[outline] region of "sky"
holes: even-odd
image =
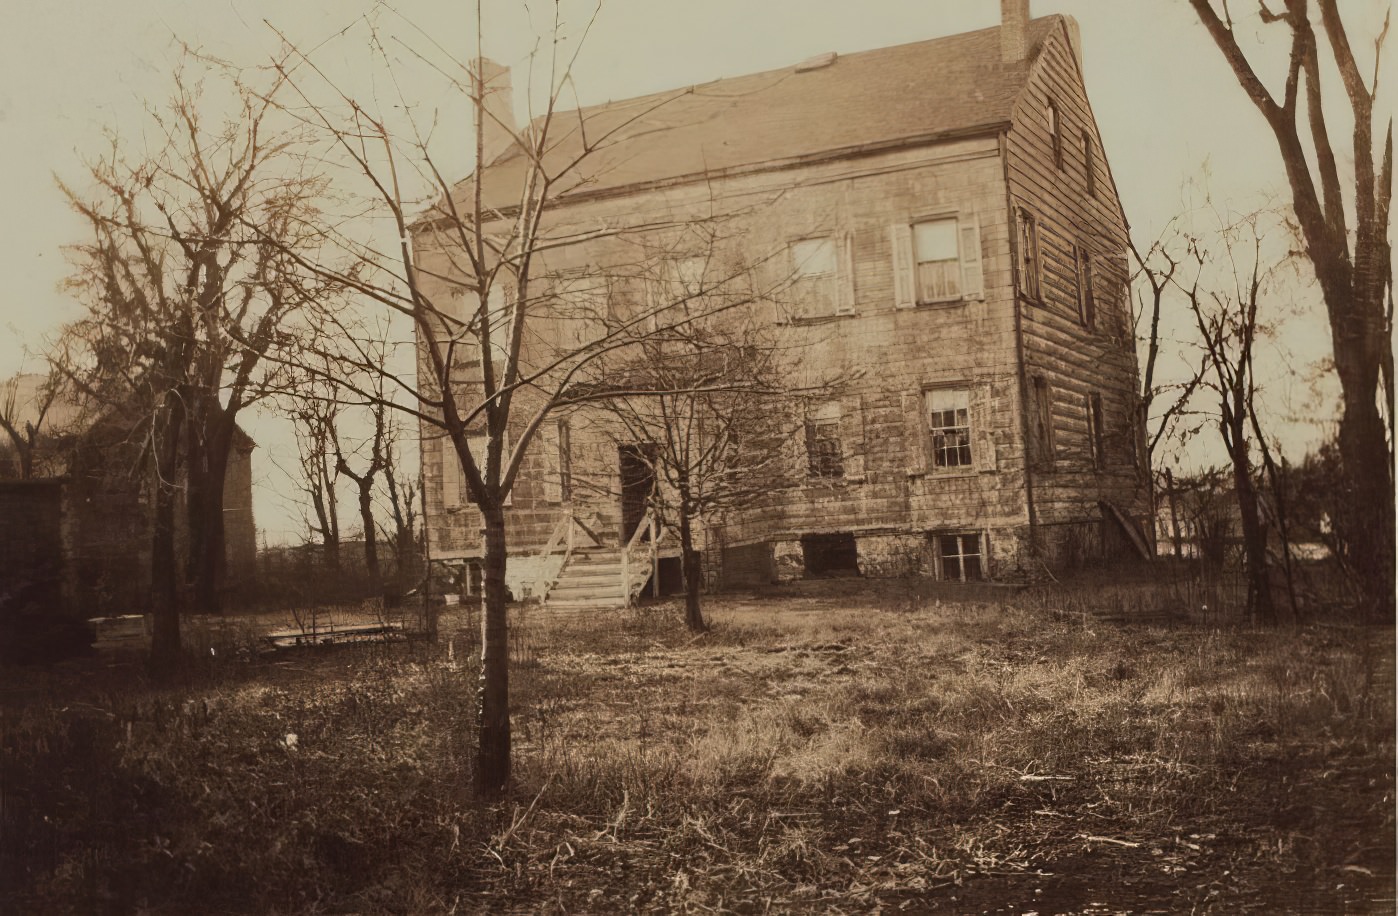
[[[8,13],[0,69],[0,193],[8,219],[0,221],[0,268],[7,280],[0,298],[0,379],[38,364],[32,355],[62,322],[76,316],[77,307],[60,287],[69,272],[62,246],[83,239],[83,225],[67,208],[54,178],[81,184],[84,158],[103,151],[107,129],[139,143],[146,106],[166,99],[182,42],[245,67],[265,64],[285,35],[303,47],[319,46],[318,59],[357,93],[384,94],[390,84],[364,50],[362,17],[375,22],[415,104],[427,110],[444,101],[413,75],[419,65],[408,48],[427,49],[433,41],[463,58],[475,53],[475,7],[467,0],[401,0],[391,7],[369,0],[129,0],[119,3],[49,0]],[[1107,155],[1138,245],[1147,248],[1204,180],[1214,200],[1241,210],[1289,197],[1272,137],[1184,0],[1031,0],[1032,15],[1069,14],[1081,24],[1086,82]],[[998,0],[708,0],[605,0],[573,68],[576,97],[584,105],[790,65],[824,51],[855,52],[996,25],[1000,16]],[[1269,396],[1279,419],[1334,416],[1333,404],[1310,394],[1308,365],[1328,350],[1326,326],[1314,293],[1298,281],[1281,331],[1288,358],[1273,360]],[[266,417],[250,417],[246,425],[261,447],[254,456],[255,514],[270,543],[298,541],[304,532],[284,471],[295,464],[295,448],[285,428]],[[528,57],[554,8],[543,1],[487,0],[482,14],[485,54],[515,68],[516,107],[525,113]],[[1243,29],[1250,36],[1278,35],[1263,46],[1260,68],[1278,74],[1286,59],[1281,25],[1264,31],[1250,8]],[[1342,6],[1355,34],[1376,34],[1386,0],[1345,0]],[[1286,443],[1298,453],[1321,434],[1320,426],[1291,424]],[[577,35],[593,6],[564,0],[565,30]],[[460,173],[470,169],[467,135],[459,116],[445,128],[447,141],[461,135]],[[1372,64],[1373,50],[1356,41],[1357,54]]]

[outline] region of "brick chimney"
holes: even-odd
[[[506,152],[516,141],[516,126],[514,118],[513,93],[510,69],[487,58],[481,58],[476,61],[476,70],[482,81],[482,123],[481,128],[483,137],[482,164],[488,166]]]
[[[1030,0],[1001,0],[1002,23],[1000,28],[1002,62],[1008,64],[1017,63],[1025,59],[1027,52],[1027,42]]]

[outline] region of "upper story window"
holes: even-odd
[[[1060,112],[1056,102],[1050,98],[1047,103],[1047,109],[1048,125],[1051,137],[1051,142],[1054,165],[1059,169],[1064,168],[1062,121]]]
[[[925,395],[929,430],[931,437],[931,450],[933,469],[970,467],[972,463],[970,410],[970,392],[964,388],[944,388],[927,391]]]
[[[813,477],[835,478],[844,477],[844,464],[839,432],[841,419],[841,408],[839,403],[831,402],[812,408],[808,411],[805,428],[809,475]]]
[[[1020,292],[1032,301],[1042,302],[1040,270],[1040,263],[1037,221],[1028,211],[1020,209],[1018,222],[1017,269],[1020,285]]]
[[[956,218],[945,218],[916,223],[913,227],[917,298],[920,304],[961,298],[962,282],[958,240],[958,224]]]
[[[1087,131],[1083,131],[1082,138],[1084,165],[1084,173],[1086,192],[1088,196],[1095,197],[1097,192],[1096,181],[1095,149],[1092,137]]]
[[[853,303],[849,288],[849,280],[841,266],[845,259],[845,247],[840,240],[832,236],[822,236],[795,241],[789,246],[792,266],[791,313],[793,318],[818,318],[853,313]]]
[[[984,290],[979,223],[975,213],[930,216],[908,224],[897,223],[889,228],[893,258],[895,304],[901,308],[983,298]]]

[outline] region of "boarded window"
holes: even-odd
[[[1082,134],[1082,141],[1084,161],[1084,175],[1086,192],[1089,197],[1096,197],[1096,184],[1095,148],[1092,138],[1085,130]]]
[[[916,271],[917,300],[920,304],[961,298],[962,290],[957,221],[954,217],[917,223],[913,227],[913,236]]]
[[[970,412],[970,395],[967,389],[932,389],[926,393],[928,423],[931,439],[931,455],[933,468],[952,468],[969,467],[972,463]]]
[[[1032,381],[1034,458],[1041,467],[1051,468],[1054,458],[1053,396],[1051,386],[1043,376],[1035,376]]]
[[[934,535],[937,553],[939,578],[950,581],[976,581],[984,578],[984,569],[980,535],[976,533],[957,533]]]
[[[808,412],[805,428],[809,476],[824,478],[837,478],[844,476],[844,465],[841,447],[840,432],[841,411],[839,403],[828,403],[812,409]]]
[[[1101,394],[1093,392],[1086,399],[1086,406],[1088,448],[1091,467],[1099,470],[1103,468],[1105,464],[1103,426],[1103,412]]]
[[[1049,99],[1047,103],[1047,110],[1048,126],[1051,137],[1052,152],[1054,163],[1058,169],[1062,169],[1064,164],[1063,149],[1062,121],[1059,109],[1054,99]]]
[[[1040,271],[1039,245],[1036,219],[1022,208],[1019,213],[1017,257],[1017,270],[1020,282],[1020,292],[1032,301],[1042,302]]]

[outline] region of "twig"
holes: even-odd
[[[1102,842],[1129,848],[1139,848],[1142,844],[1135,842],[1127,841],[1108,837],[1093,835],[1079,835],[1079,838],[1092,842]]]

